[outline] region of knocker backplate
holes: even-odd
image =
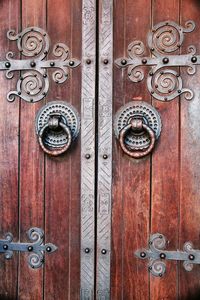
[[[114,125],[114,129],[116,137],[118,138],[120,132],[124,127],[130,123],[131,119],[140,119],[153,130],[157,140],[160,135],[162,125],[160,117],[157,111],[152,106],[145,102],[139,101],[133,101],[135,102],[130,102],[126,104],[126,105],[119,109],[115,116]],[[145,149],[150,145],[150,140],[148,134],[144,132],[137,133],[130,131],[125,140],[126,145],[133,150],[140,150]]]
[[[47,104],[40,109],[37,115],[36,120],[36,133],[38,134],[41,128],[45,126],[48,122],[51,116],[60,115],[62,122],[70,128],[73,141],[77,136],[79,132],[80,126],[80,119],[77,111],[73,106],[66,102],[62,101],[54,101]],[[45,136],[44,142],[48,147],[53,148],[59,148],[66,144],[68,140],[68,138],[65,132],[61,129],[57,131],[58,130],[52,130],[50,128]]]

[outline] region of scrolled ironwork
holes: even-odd
[[[6,54],[6,61],[0,61],[0,70],[6,71],[6,77],[9,79],[13,78],[15,71],[21,71],[21,75],[17,83],[17,89],[8,93],[7,98],[10,102],[14,101],[16,96],[28,102],[36,102],[42,100],[47,94],[49,87],[49,82],[48,69],[53,69],[52,78],[56,83],[64,83],[69,77],[69,69],[75,68],[80,65],[80,61],[74,58],[72,58],[68,46],[62,43],[57,43],[53,48],[52,55],[53,53],[54,58],[47,60],[46,58],[49,53],[50,45],[50,39],[47,33],[43,29],[36,27],[30,27],[23,30],[22,32],[17,34],[14,30],[8,31],[7,36],[9,40],[17,42],[17,46],[19,51],[22,56],[26,57],[26,59],[15,59],[13,51]]]
[[[183,251],[179,250],[173,251],[166,250],[168,243],[167,239],[164,235],[159,233],[154,233],[156,234],[151,235],[149,241],[149,248],[147,249],[142,248],[142,249],[136,251],[135,254],[136,257],[142,259],[149,259],[148,268],[149,272],[154,276],[161,277],[165,274],[166,270],[166,261],[168,260],[183,261],[183,266],[186,271],[192,271],[194,264],[200,264],[200,250],[194,249],[192,242],[186,242],[183,247]]]
[[[13,242],[13,236],[11,233],[7,233],[4,239],[0,240],[0,253],[4,254],[5,258],[7,260],[12,258],[13,254],[15,251],[20,252],[26,252],[30,253],[28,257],[28,263],[30,267],[34,269],[39,268],[44,265],[44,255],[45,253],[49,254],[54,252],[58,249],[57,248],[54,244],[48,243],[49,244],[44,244],[44,234],[43,230],[39,228],[33,227],[28,230],[27,234],[30,241],[31,242],[23,243],[17,242]]]
[[[174,22],[168,21],[159,23],[153,27],[153,29],[148,33],[147,40],[148,47],[151,53],[149,57],[144,56],[145,51],[145,47],[142,41],[135,41],[129,44],[127,51],[129,57],[118,58],[115,62],[118,67],[127,69],[128,78],[133,82],[139,82],[143,80],[145,76],[144,73],[144,66],[150,67],[147,77],[147,87],[152,96],[156,99],[162,101],[171,101],[176,97],[184,94],[186,100],[190,100],[194,97],[194,93],[189,89],[183,87],[182,78],[172,67],[187,67],[187,75],[194,75],[196,71],[196,65],[200,65],[200,55],[196,55],[196,49],[194,45],[189,46],[186,54],[177,55],[172,54],[179,49],[183,43],[185,34],[193,31],[195,27],[195,23],[192,21],[187,21],[185,27],[181,26]]]

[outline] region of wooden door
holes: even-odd
[[[124,300],[198,299],[200,287],[199,278],[200,248],[198,223],[200,215],[199,205],[200,149],[198,125],[200,121],[199,84],[200,45],[199,41],[200,23],[199,19],[200,7],[198,0],[154,0],[120,0],[56,0],[1,0],[0,5],[0,86],[0,236],[0,299],[43,299]],[[60,126],[67,135],[67,139],[48,138],[48,133],[60,137]],[[57,155],[58,145],[62,145],[61,150],[67,150],[65,154]],[[62,114],[62,109],[68,109],[67,119]],[[49,144],[55,146],[53,150],[48,148]],[[193,249],[190,244],[183,245],[189,241],[193,243]]]
[[[27,231],[34,227],[40,228],[44,231],[46,243],[50,242],[57,246],[58,250],[45,258],[45,267],[36,269],[30,267],[27,260],[30,253],[26,252],[19,254],[14,251],[12,260],[5,260],[2,253],[1,258],[0,281],[0,299],[78,299],[80,287],[80,200],[80,137],[73,143],[67,155],[52,157],[45,155],[38,143],[37,136],[35,130],[36,115],[41,107],[53,100],[57,101],[61,100],[72,104],[80,114],[81,82],[81,69],[77,68],[70,76],[64,84],[57,84],[50,79],[52,70],[49,71],[48,80],[51,81],[48,93],[41,101],[30,103],[18,97],[11,103],[6,100],[8,92],[16,89],[16,83],[21,75],[17,72],[12,80],[7,79],[4,72],[1,73],[0,83],[1,87],[0,98],[0,192],[1,197],[0,212],[0,234],[2,239],[8,231],[12,233],[14,242],[31,243],[27,236]],[[51,41],[51,47],[48,54],[48,59],[55,59],[59,58],[52,55],[53,47],[56,43],[64,43],[69,47],[72,57],[81,60],[82,1],[49,1],[43,0],[33,1],[19,0],[13,1],[1,0],[0,5],[0,22],[1,26],[0,41],[0,51],[1,61],[6,61],[6,53],[12,50],[15,54],[14,59],[35,59],[37,64],[37,55],[25,57],[16,46],[16,41],[9,41],[6,35],[8,31],[12,29],[19,33],[28,27],[37,27],[47,32]],[[27,50],[34,51],[34,44],[31,44]]]
[[[128,45],[134,41],[141,41],[145,44],[142,50],[142,43],[135,42],[135,58],[139,60],[138,66],[144,71],[144,79],[138,83],[134,83],[127,78],[135,75],[128,74],[127,68],[114,68],[114,91],[113,100],[114,114],[127,103],[137,101],[144,101],[152,105],[159,112],[162,122],[162,131],[160,137],[152,154],[141,159],[135,159],[131,158],[123,152],[116,138],[113,144],[113,172],[112,237],[111,292],[111,299],[199,299],[199,283],[200,269],[198,265],[194,265],[193,270],[188,273],[183,266],[183,262],[175,260],[164,260],[166,264],[166,274],[154,277],[148,269],[148,259],[142,260],[133,255],[136,250],[149,247],[148,243],[150,235],[156,233],[164,234],[168,241],[166,246],[169,251],[182,250],[185,242],[192,241],[195,250],[200,248],[199,233],[200,202],[199,185],[199,179],[200,175],[198,166],[200,162],[199,141],[200,104],[199,99],[199,69],[198,65],[194,75],[189,75],[185,64],[180,68],[169,67],[170,62],[170,55],[179,55],[188,53],[188,46],[195,45],[197,55],[200,49],[199,36],[199,17],[200,9],[199,2],[195,0],[153,1],[114,1],[114,58],[130,58],[127,51]],[[169,61],[162,67],[174,70],[180,75],[183,81],[183,88],[190,88],[194,93],[194,98],[189,102],[184,98],[184,94],[180,96],[174,95],[173,100],[165,99],[174,91],[170,91],[170,75],[165,87],[169,89],[163,96],[163,101],[156,100],[158,86],[153,85],[152,90],[148,88],[147,79],[152,68],[146,65],[157,50],[149,48],[147,41],[147,35],[152,29],[154,35],[160,30],[155,45],[163,40],[162,47],[167,51],[162,53],[162,58],[167,57]],[[157,23],[172,21],[188,29],[186,22],[192,19],[197,26],[192,33],[185,33],[184,42],[176,46],[179,42],[178,33],[175,39],[174,30],[161,31],[159,27],[155,27]],[[174,47],[174,53],[168,52],[168,47]],[[141,60],[147,57],[147,62]]]

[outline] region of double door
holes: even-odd
[[[1,31],[0,36],[0,232],[0,299],[60,300],[69,299],[136,299],[198,299],[200,291],[200,244],[199,240],[200,198],[199,184],[200,174],[200,141],[199,128],[200,120],[199,81],[200,63],[199,20],[200,6],[197,0],[136,1],[126,0],[56,0],[0,0]]]

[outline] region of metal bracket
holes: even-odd
[[[42,100],[47,94],[49,87],[48,69],[54,68],[55,70],[52,75],[53,80],[57,83],[63,83],[69,78],[69,68],[74,68],[80,65],[80,61],[70,57],[70,50],[64,43],[57,43],[53,48],[53,55],[58,59],[44,60],[49,52],[50,44],[50,39],[47,33],[43,29],[36,27],[30,27],[25,29],[17,35],[14,30],[8,31],[7,36],[9,40],[16,41],[18,49],[22,55],[29,58],[22,60],[14,59],[14,53],[9,51],[6,55],[6,61],[0,61],[0,70],[6,71],[6,78],[11,79],[14,75],[14,71],[21,71],[21,75],[17,83],[17,89],[8,93],[7,100],[11,102],[14,101],[16,96],[18,96],[22,99],[28,102],[36,102]]]
[[[28,263],[31,268],[40,268],[44,263],[44,254],[45,252],[49,254],[57,250],[56,246],[50,243],[46,244],[43,243],[44,239],[44,233],[42,229],[38,228],[32,228],[28,230],[27,235],[31,242],[29,243],[17,243],[13,242],[13,236],[10,232],[5,235],[5,239],[1,240],[0,241],[0,253],[4,253],[5,257],[5,259],[11,259],[14,251],[23,252],[29,252],[30,254],[28,257]]]
[[[140,249],[135,252],[135,256],[141,259],[149,259],[148,269],[153,276],[162,277],[166,271],[166,265],[165,261],[170,260],[183,261],[183,266],[186,271],[192,271],[194,264],[200,264],[200,250],[194,250],[191,242],[186,242],[183,247],[183,251],[178,250],[176,251],[170,251],[164,250],[168,243],[165,236],[159,233],[157,233],[150,236],[149,243],[149,249]]]
[[[167,21],[156,24],[148,34],[147,39],[147,43],[150,50],[151,56],[147,58],[143,56],[145,49],[143,42],[137,41],[132,42],[128,47],[128,57],[119,58],[115,62],[118,67],[123,68],[128,67],[128,77],[133,82],[141,82],[144,78],[144,72],[141,66],[150,66],[151,68],[147,76],[147,86],[149,91],[155,99],[162,101],[170,101],[181,94],[185,94],[185,99],[191,100],[194,95],[192,90],[183,87],[182,79],[179,73],[168,67],[187,67],[187,73],[192,76],[196,71],[196,65],[200,65],[200,55],[195,55],[196,51],[196,47],[192,45],[188,47],[188,53],[179,55],[169,55],[169,54],[178,50],[182,45],[184,38],[184,33],[188,33],[193,31],[195,27],[195,23],[192,21],[187,21],[184,28],[173,21]]]

